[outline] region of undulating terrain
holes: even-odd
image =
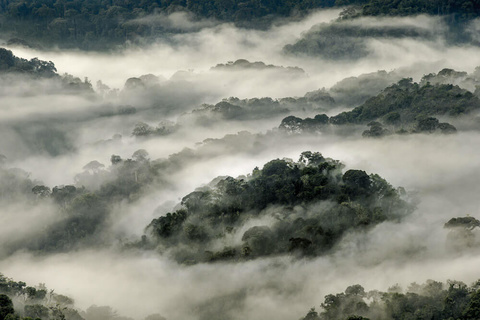
[[[473,0],[404,0],[200,1],[58,0],[54,1],[0,0],[0,320],[239,320],[480,319],[480,203],[480,2]]]

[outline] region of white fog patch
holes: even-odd
[[[16,246],[17,242],[21,242],[25,239],[34,239],[44,233],[48,226],[58,220],[57,212],[54,207],[48,203],[29,203],[23,199],[24,203],[9,203],[6,201],[1,201],[0,218],[0,243],[2,243],[2,247],[0,247],[0,258],[11,253],[7,251],[10,246]]]

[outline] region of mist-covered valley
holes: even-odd
[[[119,43],[116,36],[98,31],[90,44],[75,45],[73,34],[60,33],[51,40],[43,33],[43,21],[52,33],[75,21],[75,40],[88,30],[87,13],[67,13],[70,1],[63,3],[65,13],[55,21],[34,11],[15,21],[13,4],[0,4],[3,22],[14,21],[17,28],[0,35],[5,40],[0,51],[0,277],[0,319],[149,319],[478,319],[479,205],[480,153],[475,150],[480,141],[480,47],[475,39],[479,21],[463,12],[452,15],[420,11],[415,14],[369,14],[373,4],[351,1],[352,7],[296,8],[296,15],[271,12],[261,18],[229,20],[229,8],[221,15],[203,15],[191,7],[165,10],[160,6],[148,16],[120,10],[124,23],[110,27],[117,31],[137,27],[136,39]],[[13,41],[29,23],[38,23],[38,46],[31,41]],[[109,50],[98,49],[103,38]]]

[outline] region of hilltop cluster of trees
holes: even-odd
[[[179,119],[180,124],[187,122],[193,122],[199,125],[208,125],[215,121],[224,120],[237,120],[241,121],[250,120],[266,119],[291,113],[305,113],[309,114],[330,109],[335,103],[334,99],[324,90],[307,93],[304,97],[290,97],[278,99],[274,99],[267,97],[261,98],[241,99],[234,97],[227,98],[214,105],[208,104],[204,104],[198,108],[188,113],[182,115]]]
[[[65,92],[73,91],[74,92],[93,92],[92,86],[88,79],[81,81],[80,79],[69,74],[65,74],[61,76],[57,73],[57,69],[52,61],[44,61],[37,58],[33,58],[29,60],[15,56],[11,51],[4,48],[0,48],[0,72],[1,78],[5,78],[9,81],[12,81],[7,77],[11,75],[18,76],[23,76],[25,80],[46,79],[53,81],[58,81],[58,86]]]
[[[340,81],[331,87],[328,92],[334,100],[336,104],[349,107],[355,107],[361,105],[369,98],[377,95],[384,89],[402,79],[402,77],[394,71],[388,72],[384,70],[380,70],[372,73],[363,74],[357,77],[349,77]]]
[[[428,83],[423,86],[413,82],[411,78],[409,79],[403,79],[396,84],[386,88],[378,95],[369,99],[362,105],[348,112],[344,112],[331,118],[330,121],[335,124],[358,123],[367,123],[382,117],[388,122],[390,118],[389,114],[396,111],[400,116],[399,122],[410,122],[416,119],[419,115],[432,116],[449,116],[453,117],[467,114],[480,108],[480,100],[470,92],[459,87],[450,84],[446,85],[432,85]]]
[[[178,129],[178,125],[170,121],[162,121],[155,127],[143,122],[140,122],[136,124],[131,134],[136,137],[160,136],[168,135],[174,132]]]
[[[401,199],[401,194],[376,174],[369,175],[362,170],[349,170],[342,174],[343,165],[338,161],[324,158],[320,153],[303,152],[298,162],[277,159],[269,162],[261,170],[256,167],[250,176],[237,179],[230,177],[216,179],[209,187],[200,188],[181,199],[182,208],[153,220],[147,228],[150,244],[168,249],[177,261],[184,263],[230,259],[248,259],[256,257],[291,253],[302,256],[315,256],[326,252],[331,249],[348,230],[362,230],[373,226],[386,220],[399,220],[411,210],[411,206]],[[227,243],[221,251],[213,249],[218,241],[226,243],[238,232],[241,237],[241,243]],[[273,223],[266,224],[259,221],[244,231],[245,225],[258,219],[274,219]]]
[[[412,283],[405,292],[397,285],[384,292],[375,290],[367,292],[359,284],[350,286],[342,293],[326,295],[319,313],[313,307],[302,320],[369,320],[392,319],[396,320],[415,319],[430,319],[447,320],[451,319],[466,320],[478,319],[480,315],[480,280],[469,286],[459,281],[449,281],[445,283],[429,280],[422,284]]]
[[[305,71],[298,67],[287,67],[271,65],[271,64],[268,65],[261,61],[251,62],[245,59],[239,59],[235,61],[230,61],[225,64],[218,64],[214,67],[211,68],[211,70],[218,70],[222,71],[225,70],[231,71],[240,70],[274,70],[287,72],[291,74],[305,75]]]
[[[323,114],[310,118],[303,119],[293,116],[284,118],[279,128],[289,133],[314,132],[323,132],[330,128],[327,124],[335,126],[350,125],[368,125],[370,128],[364,132],[364,136],[377,137],[392,133],[430,133],[434,132],[449,133],[456,132],[456,128],[448,123],[440,123],[436,117],[448,117],[453,118],[469,114],[480,109],[480,99],[470,92],[452,84],[432,84],[425,79],[437,79],[436,75],[427,75],[420,84],[413,82],[411,78],[401,80],[397,83],[384,89],[381,93],[374,97],[369,98],[365,103],[349,111],[330,117]]]
[[[27,74],[33,76],[49,78],[53,77],[58,76],[57,71],[53,62],[49,61],[43,61],[35,58],[28,60],[14,56],[11,51],[0,47],[0,73],[20,73]]]

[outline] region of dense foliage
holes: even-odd
[[[349,170],[342,174],[343,166],[340,162],[325,158],[319,153],[303,152],[298,163],[279,159],[268,162],[261,170],[256,168],[249,177],[236,179],[231,177],[217,179],[211,186],[196,190],[182,199],[182,208],[153,220],[147,228],[155,243],[163,247],[172,249],[173,256],[181,262],[214,261],[220,259],[247,259],[262,256],[291,253],[305,256],[322,254],[332,248],[341,238],[344,233],[350,230],[362,230],[387,220],[396,220],[408,213],[411,207],[400,198],[400,194],[384,180],[375,174],[369,175],[360,170]],[[227,244],[223,250],[215,251],[215,244],[219,241]],[[229,242],[229,239],[241,237],[241,243]],[[265,222],[273,218],[271,223]]]
[[[54,65],[51,61],[46,62],[35,58],[28,60],[14,56],[12,52],[3,48],[0,48],[0,73],[22,73],[27,74],[31,76],[46,77],[48,78],[52,77],[57,76],[56,69]]]
[[[313,307],[302,320],[353,320],[368,319],[372,320],[389,319],[399,320],[408,319],[432,319],[445,320],[449,319],[468,320],[478,319],[480,315],[479,311],[480,301],[480,282],[478,281],[469,286],[459,281],[449,281],[445,284],[437,281],[429,280],[424,284],[412,283],[405,292],[397,285],[391,288],[387,292],[375,291],[366,292],[362,286],[358,285],[349,286],[343,293],[325,295],[325,300],[321,305],[321,311],[317,312]]]
[[[445,15],[451,16],[451,19],[458,21],[464,21],[480,16],[480,2],[477,0],[422,0],[418,1],[400,0],[382,0],[354,1],[346,1],[350,2],[363,2],[362,11],[362,15],[380,16],[378,15],[404,16],[416,14]]]
[[[290,116],[283,119],[279,127],[283,131],[288,133],[319,132],[326,132],[333,130],[331,126],[337,127],[345,125],[366,125],[370,128],[362,134],[367,137],[379,137],[393,133],[428,133],[439,132],[448,134],[457,132],[455,127],[448,123],[441,123],[436,117],[456,118],[470,114],[480,109],[480,99],[470,92],[455,85],[449,84],[449,78],[444,77],[447,71],[443,70],[437,75],[431,74],[424,77],[420,84],[412,82],[412,79],[402,79],[397,83],[386,88],[379,94],[370,98],[363,104],[349,111],[330,117],[323,114],[317,115],[313,118],[307,118],[303,119],[295,116]],[[433,85],[427,80],[434,80]]]
[[[75,301],[71,298],[61,294],[55,293],[53,289],[49,289],[42,283],[36,286],[29,286],[23,281],[16,281],[6,277],[0,273],[0,320],[103,320],[134,320],[131,318],[125,317],[120,315],[109,306],[102,306],[92,305],[84,311],[76,308]],[[147,320],[167,320],[159,314],[152,314],[144,318]]]
[[[302,113],[309,114],[316,113],[328,110],[335,105],[335,101],[326,90],[321,89],[316,91],[306,93],[303,97],[289,97],[278,99],[274,99],[267,97],[261,98],[241,99],[234,97],[227,98],[215,104],[204,104],[188,113],[183,114],[179,119],[179,125],[193,123],[199,125],[207,126],[216,121],[232,120],[237,121],[265,119],[270,119],[274,117],[295,113],[295,114]]]
[[[386,116],[393,112],[399,113],[400,117],[399,121],[408,123],[416,119],[419,115],[430,116],[454,116],[464,115],[480,108],[480,100],[470,92],[454,85],[432,85],[428,83],[422,85],[412,82],[412,79],[404,79],[385,89],[378,95],[367,100],[363,105],[356,108],[351,111],[342,113],[331,118],[331,122],[335,124],[356,123],[367,123]]]
[[[228,1],[206,0],[171,0],[115,1],[93,0],[84,1],[66,0],[32,1],[18,0],[5,0],[0,2],[0,16],[3,30],[10,34],[10,44],[31,45],[37,43],[49,46],[53,45],[86,49],[106,49],[129,42],[141,42],[147,38],[163,37],[166,32],[184,32],[184,27],[170,23],[165,16],[172,13],[187,12],[194,19],[213,19],[219,21],[235,22],[238,26],[255,27],[267,27],[275,17],[288,17],[300,15],[312,9],[353,4],[359,6],[355,9],[348,9],[342,13],[343,19],[360,16],[377,16],[382,15],[401,16],[419,14],[442,15],[448,16],[452,22],[461,22],[470,20],[480,15],[479,3],[475,0],[396,1],[390,0],[303,0],[299,1],[287,0],[272,1],[264,0]],[[325,39],[324,43],[331,43]]]
[[[156,14],[160,16],[180,11],[188,11],[200,18],[208,18],[236,22],[242,25],[255,26],[265,25],[259,20],[269,16],[290,16],[293,12],[300,13],[313,8],[334,6],[334,0],[308,0],[294,1],[290,0],[272,1],[260,1],[248,0],[240,2],[235,1],[197,0],[171,0],[115,1],[93,0],[84,1],[66,0],[35,1],[13,0],[0,1],[0,14],[4,21],[2,27],[11,33],[13,38],[19,38],[48,45],[56,44],[65,47],[79,47],[85,49],[106,49],[112,45],[125,43],[125,41],[135,41],[140,38],[161,36],[163,32],[168,31],[181,32],[183,28],[171,30],[161,21],[156,22],[149,19],[150,15]],[[23,42],[17,40],[13,42]]]
[[[67,296],[60,294],[54,293],[54,290],[48,290],[43,283],[35,287],[29,286],[23,281],[16,281],[6,277],[0,273],[0,320],[31,320],[35,319],[48,320],[85,320],[73,307],[75,301]]]
[[[106,236],[102,233],[106,228],[107,220],[111,217],[114,205],[121,201],[134,201],[153,183],[162,181],[162,168],[168,167],[170,162],[166,159],[151,163],[145,150],[138,150],[133,154],[131,159],[123,159],[116,155],[112,155],[111,166],[107,168],[97,161],[92,161],[84,167],[84,171],[75,177],[76,185],[62,185],[51,188],[29,178],[29,174],[19,169],[14,169],[0,166],[0,201],[8,202],[13,200],[25,202],[34,206],[44,203],[53,206],[48,209],[58,211],[58,219],[45,226],[45,230],[34,237],[5,245],[4,249],[12,251],[20,249],[28,249],[43,252],[66,251],[83,246],[103,246]]]

